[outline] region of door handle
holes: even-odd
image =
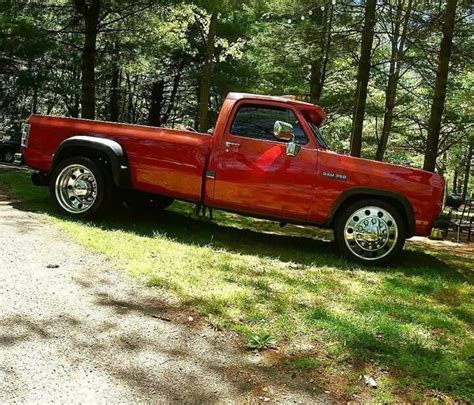
[[[225,142],[226,151],[229,151],[231,149],[239,149],[240,145],[239,143],[229,142]]]

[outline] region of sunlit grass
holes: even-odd
[[[340,383],[345,394],[350,395],[363,389],[357,377],[367,372],[375,375],[381,386],[370,394],[377,400],[384,401],[400,398],[411,400],[425,400],[434,391],[459,399],[473,398],[474,320],[474,288],[472,282],[473,257],[432,250],[424,252],[410,245],[393,266],[384,268],[366,268],[350,263],[339,257],[330,239],[330,233],[307,228],[292,226],[281,229],[277,224],[218,212],[214,213],[215,223],[194,218],[190,204],[176,203],[165,213],[151,213],[138,217],[126,211],[113,212],[102,220],[89,223],[72,221],[51,211],[51,205],[46,189],[32,187],[25,173],[1,173],[0,182],[8,186],[33,209],[43,212],[79,243],[114,260],[116,264],[141,280],[172,304],[195,307],[213,325],[241,333],[245,340],[254,335],[271,335],[279,340],[286,367],[301,372],[343,376]]]

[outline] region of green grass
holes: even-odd
[[[474,316],[473,257],[440,250],[418,249],[410,244],[393,266],[366,268],[349,262],[339,257],[328,233],[309,228],[290,226],[282,229],[276,224],[215,211],[215,222],[194,219],[191,205],[177,202],[166,212],[138,216],[126,211],[112,212],[103,220],[86,223],[71,220],[54,213],[46,189],[33,187],[26,173],[0,173],[0,182],[7,186],[31,209],[42,212],[81,244],[112,259],[131,274],[140,278],[160,296],[177,305],[192,306],[214,325],[241,333],[243,345],[253,336],[271,335],[278,339],[282,366],[315,376],[321,385],[332,387],[337,380],[338,391],[347,396],[364,391],[358,376],[369,373],[376,376],[380,387],[369,394],[376,401],[430,399],[435,392],[455,399],[474,399],[473,369],[474,355],[473,324]]]

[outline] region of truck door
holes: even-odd
[[[216,166],[214,189],[214,205],[227,209],[267,216],[300,220],[307,220],[312,198],[317,165],[317,149],[313,141],[307,137],[297,119],[297,113],[286,105],[241,102],[234,111],[223,135]],[[273,132],[275,121],[285,121],[293,125],[297,143],[302,147],[296,156],[287,156],[286,151],[287,143],[274,137]]]

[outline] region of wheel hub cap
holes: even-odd
[[[76,197],[85,197],[89,195],[91,191],[91,185],[90,183],[85,181],[86,180],[79,180],[74,183],[73,188],[73,192]]]
[[[352,253],[358,257],[367,260],[374,260],[379,259],[389,254],[396,244],[398,236],[398,230],[396,222],[392,215],[387,211],[379,207],[373,206],[368,206],[355,211],[348,219],[345,225],[344,234],[345,243]]]

